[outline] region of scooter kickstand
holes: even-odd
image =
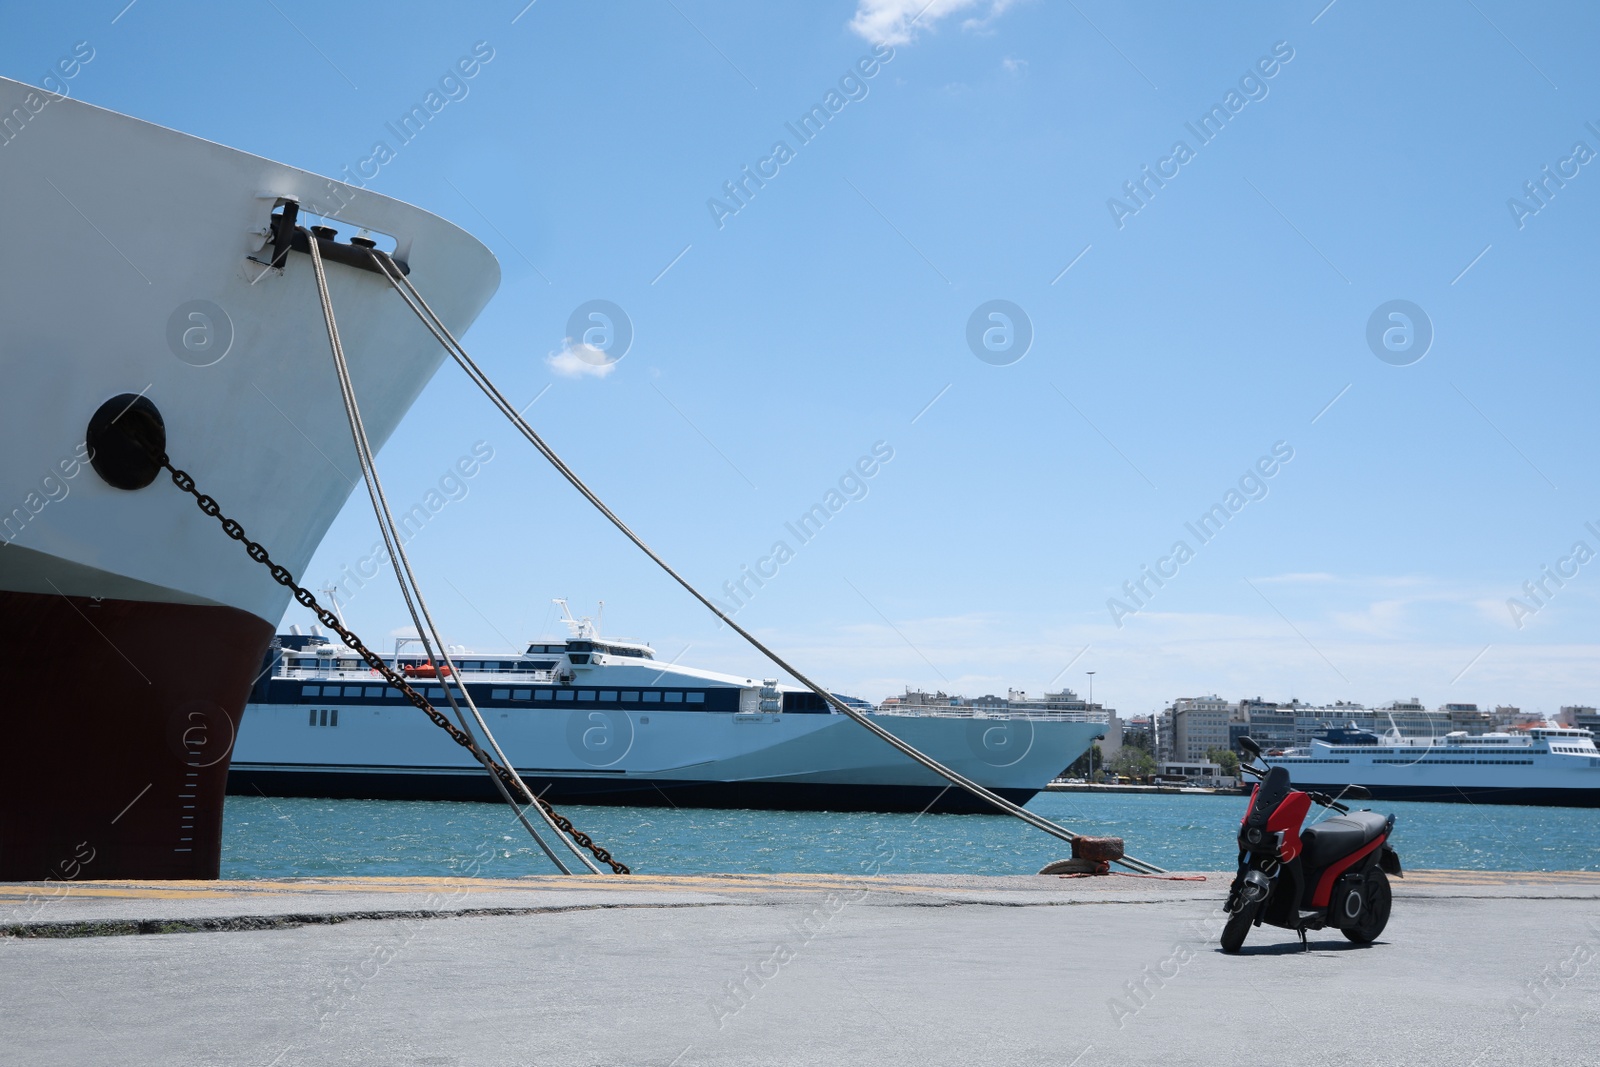
[[[1309,945],[1307,939],[1306,929],[1304,927],[1300,927],[1298,931],[1302,945],[1302,951],[1309,951]]]

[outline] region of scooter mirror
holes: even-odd
[[[1343,794],[1345,798],[1353,800],[1369,800],[1372,796],[1369,790],[1364,787],[1357,785],[1350,785],[1344,790]]]
[[[1262,750],[1259,744],[1247,735],[1238,738],[1238,743],[1241,749],[1258,758],[1262,755]]]

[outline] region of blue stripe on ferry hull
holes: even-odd
[[[739,782],[689,781],[627,777],[547,777],[527,771],[522,776],[527,785],[550,803],[790,810],[961,813],[993,813],[993,807],[957,787],[743,781]],[[228,794],[340,799],[497,801],[501,799],[486,773],[447,771],[423,773],[402,769],[376,769],[369,771],[328,770],[315,768],[258,767],[236,764],[229,770]],[[994,791],[1016,804],[1025,804],[1038,791],[1005,787]]]
[[[1506,805],[1582,807],[1600,807],[1600,788],[1516,788],[1494,787],[1449,787],[1422,785],[1367,785],[1374,799]],[[1310,786],[1336,793],[1340,786]]]

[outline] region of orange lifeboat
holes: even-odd
[[[451,666],[443,665],[436,669],[433,664],[423,664],[407,664],[402,666],[402,673],[409,677],[425,678],[448,677],[451,673]]]

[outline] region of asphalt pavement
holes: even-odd
[[[1600,1063],[1600,874],[1411,873],[1397,885],[1393,919],[1378,944],[1355,947],[1335,931],[1312,935],[1310,952],[1289,931],[1256,928],[1238,957],[1217,949],[1226,875],[1176,880],[1133,878],[736,876],[472,879],[316,879],[264,882],[10,884],[0,888],[0,1064],[370,1065],[805,1064],[963,1065],[1216,1064],[1245,1058],[1271,1064],[1552,1065]]]

